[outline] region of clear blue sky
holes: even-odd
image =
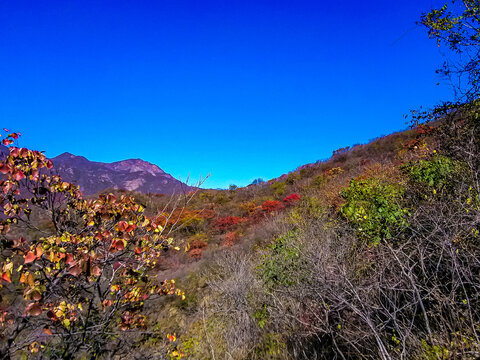
[[[329,157],[333,149],[368,140],[406,127],[403,115],[422,105],[430,106],[449,96],[448,88],[436,85],[438,78],[434,71],[443,61],[438,48],[415,23],[422,12],[443,3],[435,0],[371,1],[200,0],[196,1],[173,0],[129,1],[122,0],[38,1],[2,0],[0,6],[0,125],[22,132],[21,145],[45,151],[51,157],[67,151],[97,161],[109,162],[129,158],[141,158],[156,164],[176,177],[212,175],[206,186],[214,188],[248,184],[255,178],[274,178],[303,164]]]

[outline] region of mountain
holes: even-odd
[[[51,159],[54,164],[54,168],[65,181],[71,182],[77,184],[85,195],[90,195],[109,188],[141,192],[142,193],[154,193],[171,194],[190,189],[190,187],[166,173],[156,165],[140,159],[131,159],[110,163],[97,162],[91,161],[82,156],[78,156],[68,153],[64,153]]]

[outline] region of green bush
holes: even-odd
[[[394,232],[408,225],[406,218],[408,214],[408,209],[404,208],[402,199],[404,191],[401,185],[386,183],[378,179],[371,178],[362,180],[352,179],[349,187],[342,191],[341,196],[347,201],[340,210],[347,220],[355,225],[361,237],[367,240],[368,244],[371,246],[377,245],[382,239],[387,239],[391,238]]]
[[[264,256],[264,260],[259,266],[260,275],[267,288],[272,288],[279,285],[288,286],[294,285],[296,281],[294,277],[295,270],[297,270],[299,261],[299,252],[297,248],[293,246],[298,235],[298,231],[290,231],[285,234],[277,238],[269,247],[269,254]]]
[[[295,172],[288,174],[288,175],[285,181],[287,185],[292,185],[298,180],[300,180],[300,174],[299,174]]]
[[[407,173],[412,180],[426,184],[431,187],[437,188],[447,185],[452,177],[453,174],[456,173],[460,166],[458,162],[454,161],[447,157],[438,155],[436,155],[429,159],[407,164],[402,167],[403,171]]]
[[[258,309],[252,314],[253,318],[257,321],[257,323],[260,328],[264,328],[267,323],[268,319],[268,311],[267,306],[265,303],[262,308]]]
[[[256,346],[255,351],[256,357],[262,359],[279,359],[284,358],[281,353],[285,353],[286,345],[282,338],[281,334],[271,333],[266,333],[261,339],[260,343]]]
[[[286,183],[284,182],[276,182],[271,185],[271,188],[274,192],[275,196],[281,196],[285,194],[286,190]]]

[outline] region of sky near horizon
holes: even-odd
[[[444,62],[440,50],[415,23],[423,13],[444,3],[436,0],[368,1],[201,0],[113,1],[74,0],[26,1],[3,0],[0,4],[0,126],[22,132],[21,145],[46,152],[50,158],[67,151],[94,161],[110,162],[131,158],[140,158],[156,164],[175,177],[196,179],[201,175],[212,174],[205,187],[224,188],[231,184],[243,186],[258,178],[271,179],[302,165],[330,157],[333,150],[406,128],[405,114],[421,106],[428,107],[450,97],[449,88],[439,84],[435,70]]]

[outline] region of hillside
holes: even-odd
[[[7,309],[16,309],[18,298],[9,291],[13,282],[24,284],[29,324],[46,324],[43,332],[64,335],[62,344],[49,343],[53,350],[70,351],[79,343],[73,323],[92,321],[83,342],[122,354],[121,358],[196,359],[228,358],[239,359],[259,359],[404,358],[456,358],[475,359],[480,352],[480,342],[474,339],[480,319],[478,241],[480,206],[478,181],[480,140],[475,105],[448,112],[442,120],[376,139],[370,143],[336,150],[329,160],[306,165],[273,180],[232,190],[196,190],[171,197],[119,189],[86,203],[74,187],[55,177],[39,178],[36,171],[21,164],[30,162],[47,169],[52,165],[42,154],[13,147],[1,170],[15,184],[23,182],[33,195],[29,202],[22,198],[12,206],[4,202],[4,213],[10,220],[2,223],[2,232],[9,232],[24,264],[18,281],[11,262],[4,266],[2,297],[11,303]],[[132,174],[132,180],[139,176],[166,176],[158,167],[136,159],[109,164],[93,163],[81,157],[65,154],[52,160],[62,172],[80,168],[94,184],[94,174]],[[52,276],[70,289],[64,296],[72,306],[66,323],[61,312],[45,313],[58,290],[48,296]],[[30,271],[43,268],[46,261],[65,270],[44,275]],[[105,309],[109,308],[126,311],[117,324]],[[104,321],[110,332],[94,330],[97,317]],[[57,212],[58,193],[70,204]],[[22,236],[42,245],[24,248]],[[99,302],[98,307],[91,302],[89,313],[84,313],[89,297]],[[1,182],[5,193],[16,192],[7,182]],[[153,292],[164,296],[146,301]],[[82,179],[82,172],[73,170],[69,173]],[[99,293],[86,291],[99,285]],[[102,269],[113,276],[102,278]],[[115,334],[115,343],[111,343],[109,334]],[[93,312],[95,318],[84,317]],[[115,275],[124,266],[125,272]]]

